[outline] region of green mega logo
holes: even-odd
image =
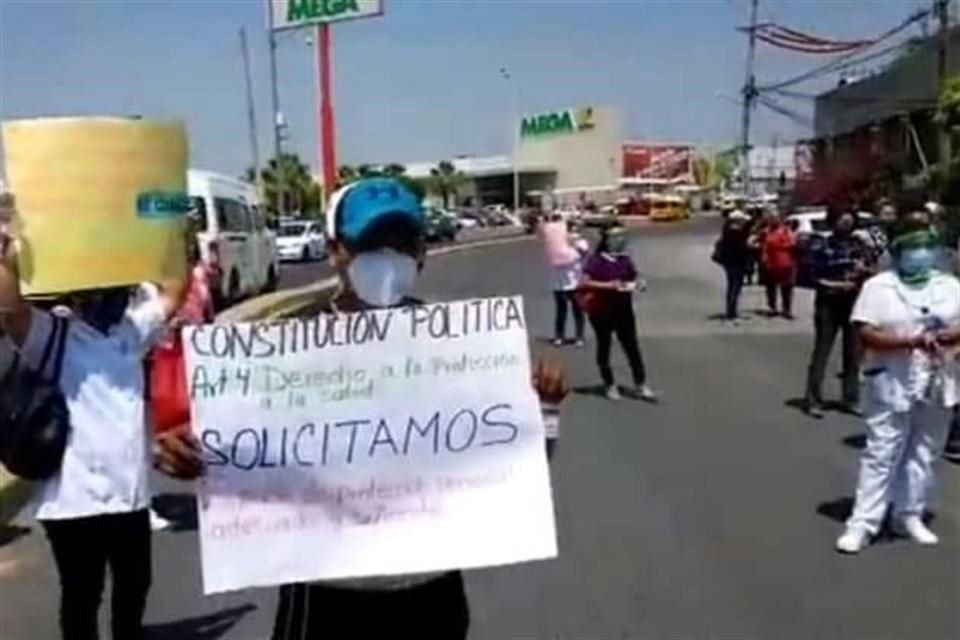
[[[286,18],[289,23],[320,20],[343,17],[344,14],[361,12],[357,0],[288,0],[287,14]]]
[[[521,137],[534,137],[548,135],[568,134],[591,129],[595,127],[595,117],[593,107],[583,107],[576,109],[569,109],[561,111],[543,113],[524,117],[521,122]]]

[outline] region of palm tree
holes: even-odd
[[[391,163],[384,166],[382,172],[385,176],[394,178],[398,178],[405,175],[406,171],[405,166],[400,164],[395,163]]]
[[[442,198],[444,209],[448,208],[450,197],[457,195],[465,180],[464,174],[456,169],[456,167],[449,161],[441,161],[435,168],[431,169],[431,177],[429,183],[429,189],[438,195]]]
[[[319,200],[316,196],[316,191],[319,187],[310,172],[309,168],[297,154],[285,153],[268,161],[267,165],[261,172],[261,177],[265,199],[271,209],[281,215],[293,210],[304,212],[312,211],[319,207]],[[249,181],[256,175],[252,168],[245,171],[244,178]]]
[[[358,173],[357,169],[349,165],[341,165],[338,169],[337,173],[338,175],[338,186],[343,186],[352,183],[358,179]]]

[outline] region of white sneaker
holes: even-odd
[[[927,527],[919,516],[914,515],[901,518],[893,519],[893,528],[897,534],[911,539],[921,545],[928,546],[938,545],[939,541],[939,537]]]
[[[619,389],[616,385],[610,385],[606,390],[605,394],[607,399],[613,401],[618,401],[622,399],[622,396]]]
[[[152,531],[161,531],[173,528],[174,522],[161,516],[151,508],[149,512],[150,526]]]
[[[645,384],[635,388],[634,393],[636,397],[643,401],[651,403],[657,403],[660,398],[660,394],[647,385]]]
[[[835,547],[838,552],[848,554],[857,554],[869,544],[870,535],[868,531],[862,527],[854,526],[850,526],[845,529],[843,534],[836,540]]]

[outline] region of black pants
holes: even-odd
[[[726,280],[727,280],[725,314],[727,319],[733,319],[739,317],[739,302],[746,276],[746,266],[743,265],[725,266]]]
[[[393,590],[365,590],[344,588],[321,584],[294,584],[281,586],[272,640],[347,640],[399,638],[451,640],[462,640],[466,638],[469,625],[469,611],[461,572],[451,572],[421,585]]]
[[[646,372],[643,357],[639,346],[635,315],[629,302],[617,305],[607,313],[591,316],[591,322],[597,338],[597,346],[596,357],[601,376],[605,385],[612,386],[615,380],[610,361],[613,334],[615,334],[625,354],[632,372],[634,384],[640,386],[646,383]]]
[[[554,335],[555,339],[561,340],[565,339],[566,331],[567,311],[568,307],[572,308],[576,335],[576,340],[582,340],[584,335],[584,327],[585,323],[584,314],[582,310],[577,303],[574,295],[575,291],[564,291],[554,291],[555,311],[555,330]]]
[[[808,371],[806,397],[807,403],[822,404],[823,400],[822,387],[825,372],[838,332],[842,332],[842,355],[843,403],[854,406],[859,399],[858,362],[858,351],[855,330],[850,321],[855,296],[846,294],[833,294],[818,291],[815,300],[814,320],[815,332],[814,346]]]
[[[106,567],[110,567],[112,587],[112,636],[114,640],[138,640],[143,638],[142,621],[151,580],[151,535],[148,510],[129,513],[102,515],[75,519],[42,521],[51,545],[61,584],[60,624],[63,640],[94,640],[98,638],[98,613],[104,587]]]
[[[777,294],[779,290],[783,314],[788,315],[792,315],[792,309],[794,285],[791,283],[778,283],[768,282],[765,284],[767,304],[769,311],[774,314],[778,313],[777,298]]]

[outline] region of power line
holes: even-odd
[[[932,107],[936,105],[936,100],[924,99],[913,99],[895,98],[875,96],[853,96],[833,95],[830,99],[835,102],[853,104],[883,104],[898,105],[914,107]],[[813,102],[819,97],[818,95],[781,89],[776,89],[766,92],[788,99],[800,100]]]
[[[862,51],[858,50],[843,54],[832,61],[789,79],[773,84],[758,87],[758,91],[765,91],[784,88],[851,66],[886,55],[909,44],[909,40],[907,43],[901,43],[854,61],[850,60]],[[914,13],[898,25],[876,38],[874,45],[889,39],[930,14],[930,9],[923,9]]]

